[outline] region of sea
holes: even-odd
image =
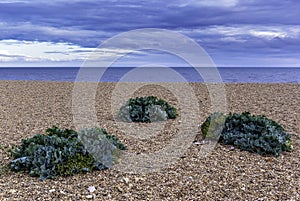
[[[107,68],[63,67],[6,67],[4,68],[0,68],[0,80],[24,80],[47,81],[73,82],[80,81],[117,82],[127,81],[139,82],[146,81],[153,82],[176,82],[180,81],[185,82],[210,82],[206,77],[209,74],[199,72],[195,68],[189,67],[177,67],[171,68],[161,67],[153,68],[115,67]],[[215,80],[226,83],[300,83],[300,67],[219,67],[217,68],[206,68],[203,72],[208,72],[215,77]],[[82,79],[84,73],[84,80]]]

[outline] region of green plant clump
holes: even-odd
[[[255,152],[261,155],[274,155],[277,157],[283,151],[291,151],[293,148],[291,141],[290,135],[286,133],[282,126],[276,122],[262,115],[252,115],[248,112],[245,112],[241,114],[231,113],[227,115],[220,113],[215,113],[211,114],[201,126],[201,130],[204,138],[214,139],[218,139],[219,142],[225,144],[232,145],[242,150],[245,150],[251,152]]]
[[[130,122],[147,122],[164,121],[168,119],[174,119],[178,116],[176,108],[170,105],[165,101],[154,96],[149,96],[147,97],[141,97],[131,98],[127,101],[125,105],[120,108],[119,116],[123,121]]]
[[[19,171],[28,172],[32,176],[39,176],[41,180],[48,179],[48,178],[53,179],[58,175],[65,176],[83,172],[87,172],[93,170],[100,170],[108,168],[103,163],[95,158],[94,155],[89,152],[85,145],[80,139],[76,131],[67,129],[61,129],[55,126],[46,130],[46,134],[35,134],[32,138],[22,139],[22,143],[13,152],[14,160],[11,161],[10,168],[13,171]],[[126,147],[114,137],[111,141],[111,137],[103,128],[103,136],[108,136],[108,138],[98,138],[106,140],[103,142],[112,142],[114,147],[116,145],[120,148]]]
[[[84,128],[86,129],[82,129],[78,132],[78,136],[81,141],[84,145],[90,154],[91,154],[95,157],[97,161],[101,161],[104,166],[108,167],[112,166],[113,162],[118,160],[117,159],[119,154],[119,150],[123,150],[127,148],[124,144],[122,144],[116,136],[108,134],[106,130],[102,128]]]

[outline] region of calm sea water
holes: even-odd
[[[155,81],[163,81],[168,82],[177,81],[179,80],[174,78],[174,73],[185,79],[187,82],[203,82],[203,79],[195,69],[182,67],[183,68],[173,68],[166,70],[168,68],[150,68],[140,71],[135,70],[141,70],[141,68],[130,68],[128,67],[120,68],[115,67],[106,69],[102,77],[96,77],[99,71],[104,71],[104,69],[96,69],[96,68],[84,70],[84,71],[87,76],[86,81],[98,79],[96,81],[105,82],[116,82],[124,80],[129,81],[143,81],[148,78],[149,78]],[[238,68],[234,67],[234,68],[218,68],[218,72],[223,82],[229,83],[300,83],[300,68],[269,68],[246,68],[242,67]],[[67,67],[61,68],[47,68],[43,67],[39,68],[0,68],[0,80],[29,80],[52,81],[69,81],[74,82],[76,79],[80,68]],[[89,75],[94,78],[88,78]],[[151,81],[150,79],[145,81]]]

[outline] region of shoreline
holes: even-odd
[[[300,84],[300,82],[192,82],[186,81],[188,82],[156,82],[159,83],[181,83],[198,84]],[[75,80],[73,81],[61,81],[43,80],[15,80],[11,79],[13,80],[0,80],[0,82],[37,82],[56,83],[75,83],[80,82],[78,81],[76,82]],[[138,82],[125,82],[111,81],[107,81],[91,82],[87,81],[86,83],[140,83]],[[148,83],[153,83],[151,82],[145,82]]]
[[[236,67],[232,68],[228,67],[220,67],[216,72],[214,71],[216,78],[220,76],[225,83],[236,83],[234,82],[246,83],[300,83],[299,76],[300,78],[300,68],[291,68],[265,67],[267,68]],[[69,81],[74,82],[79,73],[89,77],[104,71],[104,68],[87,68],[86,71],[80,71],[80,67],[75,68],[73,67],[59,68],[35,67],[33,68],[0,68],[0,80],[10,79],[11,80],[38,80]],[[161,69],[153,67],[148,69],[142,73],[148,75],[148,70],[152,77],[151,79],[158,77],[157,81],[161,80],[168,81],[174,81],[172,80],[182,81],[181,78],[188,80],[190,82],[203,82],[202,76],[193,67],[165,67],[171,70],[173,69],[171,74],[164,71],[168,69]],[[135,71],[133,67],[108,67],[102,77],[101,81],[109,82],[113,81],[115,82],[119,81],[122,77],[133,76],[137,79],[142,78],[149,79],[141,75],[136,74],[140,71]],[[210,76],[210,70],[207,72],[202,71],[206,76]],[[99,80],[93,78],[90,80]]]

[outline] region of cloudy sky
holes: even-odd
[[[294,0],[199,0],[174,0],[170,1],[154,0],[72,0],[0,0],[0,67],[11,66],[80,66],[85,59],[104,41],[118,34],[136,29],[155,28],[170,30],[184,35],[194,40],[207,51],[217,66],[278,66],[285,67],[300,66],[300,0]],[[148,62],[159,61],[168,65],[182,65],[179,61],[164,53],[150,51],[131,55],[130,59],[124,59],[120,61],[120,65],[137,65],[134,61],[138,61],[141,66],[147,56]],[[117,55],[121,52],[126,52],[126,48],[120,48],[106,51],[107,54]]]

